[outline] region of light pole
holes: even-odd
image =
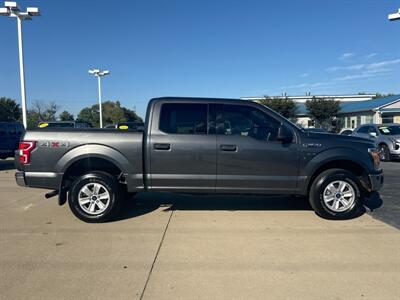
[[[18,35],[19,55],[20,73],[21,95],[21,99],[23,120],[23,124],[26,129],[27,127],[27,122],[26,99],[25,83],[24,66],[23,48],[22,29],[22,20],[31,20],[33,16],[40,16],[39,9],[36,7],[28,7],[25,12],[21,12],[16,2],[9,1],[5,1],[4,7],[0,7],[0,15],[3,16],[13,17],[17,18]]]
[[[107,70],[106,70],[92,69],[94,70],[89,70],[89,73],[97,77],[98,79],[98,96],[99,106],[100,124],[100,128],[103,128],[102,115],[102,103],[101,84],[101,77],[102,77],[107,75],[111,73]]]
[[[388,19],[391,21],[400,20],[400,10],[399,8],[397,13],[390,14],[388,15]]]

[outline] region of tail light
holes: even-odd
[[[31,153],[36,147],[36,142],[34,141],[21,141],[19,144],[19,160],[21,164],[29,164],[31,160]]]

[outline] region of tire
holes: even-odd
[[[68,201],[70,209],[76,217],[83,221],[91,223],[99,223],[108,221],[116,217],[122,202],[121,195],[121,189],[115,177],[105,172],[98,171],[85,174],[78,178],[74,181],[68,194]]]
[[[383,144],[382,145],[381,144],[379,148],[380,150],[380,159],[383,161],[390,161],[390,151],[387,145]]]
[[[359,215],[363,206],[363,191],[359,180],[349,171],[341,169],[330,169],[323,172],[316,177],[311,186],[309,194],[309,198],[310,204],[316,213],[323,218],[337,220],[350,219]]]

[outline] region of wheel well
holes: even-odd
[[[363,185],[364,187],[364,183],[368,182],[368,175],[364,168],[359,164],[353,161],[347,160],[334,160],[336,161],[331,161],[319,167],[313,174],[308,184],[307,192],[309,192],[311,186],[316,177],[323,172],[329,169],[343,169],[348,171],[352,173],[357,177],[358,177]]]
[[[68,187],[72,183],[74,179],[90,171],[102,171],[112,175],[121,179],[122,171],[113,163],[105,159],[101,158],[93,157],[84,158],[77,161],[70,165],[64,173],[62,187]]]

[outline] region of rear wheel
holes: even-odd
[[[320,174],[314,181],[310,190],[310,203],[316,213],[322,217],[330,219],[348,219],[356,216],[361,211],[363,198],[361,186],[358,179],[349,171],[341,169],[330,169]]]
[[[115,217],[119,210],[121,202],[121,189],[116,179],[108,173],[102,172],[94,172],[83,175],[75,180],[72,185],[68,197],[68,202],[71,210],[76,217],[86,222],[105,222]]]

